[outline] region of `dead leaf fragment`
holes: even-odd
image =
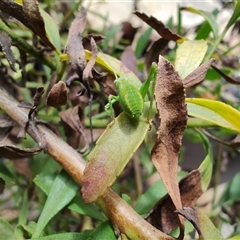
[[[1,49],[8,61],[10,66],[13,71],[16,71],[15,66],[15,58],[11,49],[11,39],[8,35],[8,34],[2,31],[0,31],[0,45]]]
[[[82,42],[82,38],[81,36],[85,28],[87,20],[86,19],[86,11],[82,6],[81,9],[77,14],[75,18],[70,27],[68,37],[67,43],[66,50],[69,56],[69,58],[71,62],[72,67],[78,75],[80,77],[82,76],[82,72],[86,65],[87,64],[85,56],[85,53]]]
[[[12,145],[7,145],[3,143],[0,143],[0,156],[5,158],[14,159],[26,157],[29,157],[38,154],[42,149],[38,147],[36,148],[23,148]]]
[[[216,59],[211,59],[209,60],[200,66],[186,77],[185,77],[183,81],[184,85],[185,88],[194,86],[195,85],[199,83],[204,80],[204,79],[209,68],[215,60]]]
[[[157,31],[160,36],[165,39],[170,40],[181,43],[183,40],[184,42],[184,38],[181,36],[172,32],[162,21],[156,19],[155,17],[151,16],[150,17],[148,16],[144,13],[140,13],[139,11],[135,11],[134,14],[136,15],[142,20],[150,26]]]
[[[50,106],[57,108],[61,106],[66,104],[67,102],[67,90],[66,83],[62,81],[57,82],[59,83],[54,84],[54,85],[50,91],[47,97],[47,105]]]
[[[185,93],[182,80],[174,69],[171,63],[159,55],[157,78],[155,89],[155,99],[160,118],[160,124],[158,131],[156,143],[152,151],[152,157],[153,163],[158,171],[167,190],[177,210],[182,208],[179,188],[177,180],[178,158],[179,153],[182,141],[182,136],[187,123],[187,110],[185,102]]]

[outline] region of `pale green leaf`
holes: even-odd
[[[207,99],[197,98],[186,98],[187,105],[188,109],[188,114],[191,116],[197,117],[212,122],[217,125],[233,130],[238,131],[239,133],[240,129],[240,112],[235,109],[229,105],[219,101]]]
[[[183,79],[195,70],[201,63],[207,51],[208,45],[207,47],[207,42],[203,40],[187,40],[180,44],[179,45],[176,54],[175,65],[175,69],[179,74],[182,79]]]

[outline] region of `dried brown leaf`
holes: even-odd
[[[98,52],[97,46],[95,41],[94,38],[91,38],[90,42],[91,44],[91,49],[92,53],[90,61],[88,62],[83,72],[83,80],[86,80],[90,78],[92,79],[93,78],[92,71],[93,68],[95,64]]]
[[[57,108],[61,106],[66,104],[67,102],[67,90],[66,83],[62,81],[57,82],[59,83],[54,84],[54,85],[51,89],[47,97],[47,105],[50,106]]]
[[[87,64],[85,56],[85,52],[82,43],[82,38],[81,36],[85,28],[87,20],[86,21],[86,16],[87,14],[84,8],[82,6],[81,9],[77,14],[70,27],[68,37],[66,49],[70,59],[72,67],[79,76],[80,77],[82,76],[82,72],[86,65]]]
[[[29,157],[38,154],[41,150],[42,152],[42,149],[38,147],[39,148],[24,148],[18,147],[14,145],[9,145],[2,143],[0,143],[0,156],[6,158],[12,159],[16,159],[25,157]]]
[[[40,13],[39,9],[39,5],[37,0],[24,0],[22,9],[23,9],[25,16],[28,20],[31,26],[31,30],[33,30],[43,41],[44,42],[53,49],[55,50],[56,48],[49,39],[45,29],[45,24],[43,19]]]
[[[151,213],[147,216],[146,220],[158,229],[168,234],[173,230],[177,228],[179,224],[175,211],[175,207],[169,195],[167,195],[157,203]],[[185,207],[194,207],[196,202],[203,192],[201,186],[201,173],[197,170],[193,170],[184,178],[179,182],[179,186],[181,198],[182,206]]]
[[[160,38],[151,45],[147,53],[146,52],[145,64],[147,72],[148,72],[151,66],[152,62],[158,62],[159,55],[165,55],[163,54],[168,45],[169,41],[169,40],[162,38]]]
[[[151,16],[150,17],[148,16],[144,13],[140,13],[139,11],[135,11],[134,14],[136,15],[142,20],[158,32],[159,35],[163,37],[162,38],[169,40],[172,40],[176,42],[181,42],[185,39],[183,37],[179,35],[172,32],[163,22],[156,19],[155,17]]]
[[[1,49],[9,63],[10,66],[13,71],[16,71],[15,66],[15,58],[11,49],[11,39],[8,34],[2,31],[0,31],[0,43]]]
[[[194,86],[195,85],[199,83],[204,80],[206,74],[209,68],[215,60],[216,59],[211,59],[209,60],[200,66],[190,74],[183,80],[184,86],[185,88]]]
[[[174,69],[171,63],[161,56],[159,56],[158,70],[155,91],[155,97],[157,109],[160,117],[160,124],[158,131],[156,143],[152,151],[152,160],[159,173],[166,188],[177,210],[182,208],[179,188],[177,180],[178,156],[182,140],[182,136],[186,126],[187,120],[187,111],[185,101],[185,93],[182,80]]]
[[[137,60],[131,46],[127,46],[124,50],[124,51],[121,57],[121,62],[130,70],[137,75],[138,75],[137,62]]]

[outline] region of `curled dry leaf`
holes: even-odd
[[[1,49],[8,61],[10,66],[13,71],[16,71],[15,66],[15,58],[11,49],[11,39],[8,35],[8,34],[2,31],[0,31],[0,43]]]
[[[178,227],[179,223],[178,219],[176,218],[175,207],[169,195],[167,195],[157,203],[151,213],[147,216],[146,220],[154,226],[160,230],[168,234],[170,232]],[[203,191],[201,185],[201,173],[197,170],[193,170],[184,178],[179,182],[179,186],[181,198],[182,206],[185,207],[193,207],[195,204],[198,198],[202,195]]]
[[[151,16],[150,17],[148,16],[144,13],[140,13],[139,11],[135,11],[134,14],[136,15],[142,20],[154,29],[155,29],[160,36],[165,39],[170,40],[181,43],[181,42],[185,40],[182,36],[179,35],[172,32],[163,22],[156,19],[155,17]]]
[[[81,36],[85,28],[86,24],[86,15],[87,15],[85,10],[82,6],[81,9],[77,14],[70,27],[68,37],[66,49],[67,54],[68,53],[71,63],[72,67],[79,76],[81,79],[83,70],[87,64],[85,56],[85,53],[82,42],[82,38]]]
[[[0,157],[8,158],[10,159],[14,159],[28,157],[32,156],[39,153],[42,149],[40,148],[23,148],[12,145],[7,145],[3,143],[0,143]]]
[[[54,84],[54,85],[51,89],[47,97],[47,105],[50,106],[57,108],[61,106],[66,104],[67,100],[67,90],[66,83],[62,81],[57,82],[59,83]]]
[[[209,60],[200,66],[186,77],[185,77],[183,81],[184,85],[185,88],[194,86],[195,85],[199,83],[204,80],[204,79],[209,68],[215,60],[216,59],[211,59]]]
[[[159,55],[157,78],[155,89],[155,99],[160,118],[160,124],[158,131],[156,143],[152,151],[152,160],[159,173],[166,188],[174,204],[176,209],[181,209],[182,207],[179,188],[177,180],[178,156],[182,140],[182,136],[186,126],[187,120],[187,110],[185,102],[185,93],[182,80],[174,69],[171,63]]]

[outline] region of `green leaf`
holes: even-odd
[[[55,47],[56,49],[56,51],[59,55],[61,52],[61,41],[58,27],[56,23],[52,17],[46,12],[40,8],[39,7],[40,13],[44,21],[44,26],[48,37],[51,42]]]
[[[227,31],[237,20],[240,16],[240,1],[236,1],[236,6],[235,4],[234,12],[233,12],[229,21],[225,28],[225,31]]]
[[[198,98],[186,98],[187,105],[188,109],[188,113],[191,117],[192,116],[207,120],[214,123],[214,124],[233,130],[240,132],[240,121],[239,123],[240,116],[240,112],[235,109],[229,105],[226,104],[222,102],[213,100]]]
[[[43,237],[35,238],[33,239],[36,240],[86,240],[91,239],[92,230],[86,230],[80,233],[63,233],[55,234]]]
[[[202,190],[203,192],[207,190],[208,187],[211,180],[212,175],[213,161],[213,157],[212,148],[210,143],[207,137],[200,131],[196,130],[201,138],[203,143],[206,154],[206,156],[202,163],[201,164],[198,169],[201,175],[201,184]]]
[[[100,212],[96,205],[92,204],[85,204],[81,196],[76,196],[73,201],[68,207],[71,210],[77,212],[82,215],[86,215],[103,222],[104,221],[108,219],[101,213]]]
[[[149,107],[145,105],[144,112],[140,119],[134,119],[130,118],[124,113],[121,114],[111,122],[98,140],[94,148],[88,157],[88,163],[84,172],[82,189],[81,190],[84,201],[89,203],[94,201],[105,192],[107,188],[113,184],[116,179],[120,174],[134,153],[143,141],[149,128],[149,124],[147,118],[148,116],[150,120],[155,113],[155,109],[153,109],[150,118],[149,115]]]
[[[198,30],[197,31],[197,36],[196,34],[195,40],[203,39],[207,39],[209,35],[212,30],[212,29],[208,21],[204,21],[200,26]],[[212,13],[215,18],[218,15],[219,11],[219,9],[215,9]]]
[[[41,173],[37,175],[34,180],[33,180],[36,185],[47,195],[48,195],[50,191],[54,181],[55,175],[56,174],[48,173]]]
[[[53,216],[55,215],[62,209],[74,198],[77,193],[79,189],[79,187],[75,181],[64,171],[61,171],[57,176],[55,179],[48,196],[47,200],[39,218],[34,232],[32,238],[36,238],[40,236],[44,228],[48,223]]]
[[[0,232],[1,232],[0,236],[0,240],[13,239],[15,239],[14,229],[7,221],[0,217]]]
[[[140,37],[138,40],[137,45],[135,50],[135,54],[137,58],[140,58],[142,55],[149,41],[150,37],[152,33],[152,29],[150,26]]]
[[[101,223],[97,228],[96,227],[92,233],[90,238],[87,239],[91,240],[112,240],[117,239],[116,234],[115,236],[114,231],[112,227],[108,221],[107,221],[103,223]]]
[[[229,204],[233,204],[232,203],[240,198],[240,190],[239,185],[240,177],[240,173],[237,173],[231,180],[227,185],[225,189],[223,194],[222,195],[220,200],[219,201],[218,205],[222,205],[223,203],[228,202]]]
[[[26,224],[28,217],[28,212],[29,214],[28,209],[29,209],[28,196],[28,190],[25,190],[23,194],[23,202],[22,200],[21,208],[19,216],[19,224]]]
[[[179,46],[176,53],[175,65],[175,69],[179,74],[182,79],[183,79],[195,70],[201,63],[207,51],[208,45],[207,47],[207,42],[203,40],[187,40],[180,44]]]
[[[214,35],[215,40],[218,36],[218,25],[214,16],[212,13],[207,12],[195,9],[196,8],[190,7],[183,7],[182,9],[199,15],[203,17],[209,24],[210,25]]]
[[[106,218],[99,210],[94,204],[85,204],[81,196],[77,195],[68,207],[68,209],[79,213],[80,214],[89,216],[100,221],[104,221],[107,219]],[[34,180],[35,184],[47,195],[48,195],[53,184],[55,175],[50,173],[42,173],[38,175],[37,175],[35,179]]]

